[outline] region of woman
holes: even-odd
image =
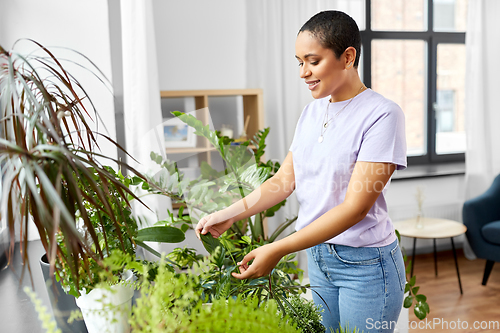
[[[300,76],[305,82],[316,100],[307,105],[301,115],[290,150],[279,171],[248,196],[225,209],[202,218],[196,228],[197,235],[209,232],[217,238],[236,221],[249,217],[282,201],[295,191],[300,205],[299,215],[296,224],[297,232],[283,239],[253,250],[239,263],[240,273],[232,273],[239,279],[257,278],[268,274],[284,255],[306,249],[308,257],[308,272],[315,302],[324,308],[323,323],[327,329],[342,326],[373,332],[393,332],[402,306],[405,281],[405,268],[393,226],[388,214],[384,195],[393,170],[406,168],[406,149],[403,112],[396,104],[364,86],[357,72],[361,43],[358,27],[351,17],[339,11],[327,11],[316,14],[301,28],[296,40],[296,55],[300,68]]]

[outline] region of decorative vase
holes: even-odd
[[[86,333],[88,332],[84,322],[81,320],[76,320],[71,323],[67,323],[72,311],[80,311],[76,304],[74,296],[66,294],[63,290],[59,282],[52,278],[50,274],[50,266],[48,262],[46,254],[44,254],[40,260],[40,264],[45,283],[57,325],[60,330],[65,333]]]
[[[416,217],[416,228],[418,229],[422,229],[424,227],[423,220],[424,219],[423,214],[421,210],[420,209]]]
[[[103,332],[116,333],[130,333],[130,327],[128,320],[132,304],[132,298],[134,294],[134,290],[128,283],[120,283],[110,287],[110,289],[106,289],[98,288],[94,289],[87,294],[81,296],[76,299],[76,303],[81,310],[86,325],[89,333],[99,333]],[[131,270],[124,272],[124,282],[131,282],[134,276]]]

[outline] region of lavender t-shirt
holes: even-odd
[[[406,168],[406,147],[404,114],[398,105],[368,88],[351,100],[333,103],[329,103],[329,96],[312,102],[305,107],[299,119],[290,149],[293,155],[293,160],[295,179],[295,192],[300,205],[296,230],[300,230],[330,210],[344,201],[348,186],[356,161],[394,163],[398,170]],[[388,245],[396,239],[393,225],[388,215],[385,196],[390,180],[364,219],[337,236],[327,241],[328,243],[358,247],[378,247]],[[318,141],[327,106],[329,118],[335,117],[323,131],[324,142],[320,143]]]

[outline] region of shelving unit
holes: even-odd
[[[207,110],[209,110],[209,97],[222,96],[242,96],[243,102],[243,120],[250,116],[248,127],[246,132],[248,138],[253,137],[259,130],[264,128],[263,101],[263,94],[262,89],[233,89],[231,90],[197,90],[175,91],[161,91],[161,98],[180,98],[191,97],[195,99],[196,118],[202,121],[204,125],[209,124],[209,115]],[[199,158],[211,164],[211,156],[210,152],[214,149],[205,138],[198,137],[196,147],[190,148],[166,148],[166,154],[173,154],[198,153]]]

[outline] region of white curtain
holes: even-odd
[[[121,11],[123,55],[124,105],[124,112],[126,147],[129,154],[140,163],[136,163],[128,157],[128,162],[144,174],[153,175],[158,171],[156,164],[151,161],[150,156],[151,151],[164,155],[164,145],[162,141],[162,119],[158,73],[153,18],[152,0],[121,0]],[[157,196],[149,196],[142,199],[153,212],[152,212],[137,204],[134,205],[134,211],[136,215],[147,218],[148,222],[153,223],[165,216],[167,208],[171,209],[171,204],[168,198]]]
[[[296,124],[303,109],[313,99],[303,80],[299,76],[298,62],[295,58],[295,39],[300,28],[313,15],[324,10],[340,10],[346,12],[355,19],[360,29],[364,29],[364,0],[311,0],[307,1],[291,0],[249,0],[246,2],[247,20],[247,88],[262,88],[264,92],[264,100],[265,122],[266,126],[271,128],[267,141],[266,158],[282,162],[286,155],[293,138]],[[281,212],[274,218],[269,221],[269,227],[271,231],[285,218],[284,213],[289,217],[298,214],[298,204],[292,196],[285,212]]]
[[[497,58],[500,53],[500,40],[496,31],[497,22],[500,11],[500,1],[494,0],[469,0],[466,40],[466,124],[467,147],[466,154],[466,187],[465,200],[478,196],[490,186],[494,177],[500,173],[500,108],[497,97],[500,86],[498,79],[498,73],[500,73],[500,63]],[[467,258],[474,259],[475,255],[466,242],[464,246],[464,251]]]
[[[500,12],[500,1],[494,0],[469,0],[468,17],[466,37],[466,130],[467,140],[466,163],[466,199],[477,196],[487,189],[496,175],[500,172],[500,105],[497,97],[500,90],[500,82],[497,77],[500,72],[500,63],[498,59],[500,52],[500,40],[496,29]]]

